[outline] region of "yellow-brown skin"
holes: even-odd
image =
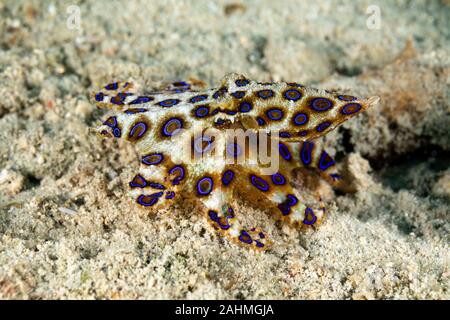
[[[231,74],[224,78],[218,88],[196,91],[179,84],[171,89],[143,96],[139,96],[131,92],[132,85],[128,83],[115,83],[92,95],[98,107],[119,111],[116,115],[109,118],[95,130],[103,136],[124,137],[135,144],[142,156],[140,170],[130,183],[132,198],[142,207],[156,209],[178,199],[182,199],[181,195],[198,199],[206,206],[207,219],[213,227],[237,242],[253,249],[264,250],[270,245],[266,235],[260,229],[244,227],[240,221],[239,214],[232,209],[230,204],[234,196],[244,196],[249,202],[261,207],[268,208],[282,221],[303,228],[319,225],[324,217],[324,208],[320,200],[315,202],[315,207],[306,204],[310,201],[293,187],[292,178],[295,169],[301,167],[313,168],[323,177],[333,184],[337,183],[338,177],[334,160],[312,140],[326,134],[347,120],[379,102],[377,97],[362,99],[307,87],[294,83],[278,83],[262,84],[246,79],[243,75]],[[209,143],[225,155],[229,141],[226,129],[241,129],[256,132],[261,131],[272,136],[279,131],[281,136],[275,142],[279,150],[279,170],[273,176],[265,176],[261,168],[252,166],[247,162],[228,164],[205,152],[200,160],[193,158],[194,152],[186,155],[180,155],[183,145],[193,146],[195,139],[202,136],[207,128],[214,134]],[[247,160],[257,151],[261,140],[257,140],[254,146],[239,145],[245,152],[236,158]],[[233,180],[226,185],[223,178],[228,169],[234,172]],[[157,163],[150,163],[144,159],[156,159],[160,154],[162,159]],[[180,127],[185,131],[175,131]],[[200,145],[205,146],[204,140]]]

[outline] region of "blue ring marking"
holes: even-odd
[[[174,198],[175,194],[175,192],[171,191],[167,191],[166,193],[166,197],[164,198],[169,199],[170,199]]]
[[[222,96],[229,90],[225,87],[223,87],[219,89],[213,94],[212,98],[217,99]]]
[[[138,174],[129,182],[129,186],[132,188],[143,188],[147,186],[147,181],[139,174]],[[137,180],[136,182],[134,181]]]
[[[332,108],[333,106],[333,104],[331,100],[324,98],[316,98],[311,101],[310,106],[315,110],[321,112],[326,111]],[[325,106],[321,106],[319,105],[323,103],[326,104]]]
[[[199,106],[195,111],[195,115],[200,118],[208,116],[209,112],[209,107],[207,106]]]
[[[113,97],[111,97],[110,102],[113,104],[119,105],[123,105],[124,103],[123,104],[124,97],[119,95]]]
[[[282,119],[283,117],[283,112],[281,109],[277,108],[272,108],[268,110],[267,109],[266,113],[270,120],[277,121]]]
[[[227,154],[230,156],[236,157],[240,155],[242,150],[241,149],[240,145],[236,143],[229,143],[231,144],[227,144],[226,151],[227,149]]]
[[[247,244],[251,244],[253,241],[251,237],[248,233],[249,232],[243,231],[245,230],[241,230],[241,235],[240,233],[239,239],[240,241]]]
[[[103,124],[109,126],[107,127],[115,128],[117,125],[117,120],[115,116],[109,118],[104,122],[103,123]],[[112,121],[114,123],[109,123]]]
[[[139,96],[139,97],[129,103],[130,105],[133,104],[141,104],[149,102],[155,99],[153,97],[143,96]]]
[[[123,100],[127,97],[133,95],[132,93],[128,92],[120,92],[116,94],[118,95],[116,96],[118,96]]]
[[[208,214],[211,220],[215,222],[219,221],[218,220],[218,216],[217,212],[213,211],[214,210],[209,210]]]
[[[238,91],[231,93],[232,96],[237,99],[240,99],[244,97],[246,93],[245,91]]]
[[[258,234],[261,239],[264,239],[265,237],[264,233],[262,232],[261,232]]]
[[[149,185],[147,186],[149,186],[155,189],[159,189],[163,190],[167,188],[163,185],[159,183],[155,182],[151,182],[147,184]]]
[[[279,143],[279,152],[280,154],[285,160],[290,161],[291,159],[291,154],[288,148],[285,144],[281,143]]]
[[[323,151],[319,162],[319,169],[321,169],[323,171],[327,170],[329,167],[335,164],[334,160],[326,153],[328,152]]]
[[[170,118],[164,125],[162,131],[163,135],[167,136],[169,137],[174,135],[179,129],[183,128],[183,123],[181,119],[179,118]],[[169,132],[167,127],[173,124],[174,122],[177,126],[177,128],[171,132]]]
[[[118,82],[114,82],[116,83],[111,83],[105,86],[104,89],[109,90],[117,90],[118,88]]]
[[[271,177],[273,184],[278,185],[284,185],[286,183],[286,179],[285,178],[282,174],[278,173],[276,173],[271,176]]]
[[[152,195],[149,196],[142,194],[138,197],[137,201],[140,205],[145,206],[153,206],[157,202],[159,197]],[[143,201],[147,198],[151,197],[150,201]]]
[[[256,177],[258,176],[252,174],[250,178],[253,185],[254,186],[258,189],[265,192],[269,190],[269,187],[266,181],[259,177]]]
[[[312,160],[312,152],[314,147],[314,143],[309,141],[305,141],[302,145],[301,154],[301,158],[302,162],[306,165],[310,165]]]
[[[159,105],[163,107],[170,107],[179,103],[181,101],[177,99],[167,99],[162,101],[161,101],[157,103]]]
[[[257,91],[257,96],[262,99],[268,99],[274,96],[274,94],[273,90],[267,89],[262,89],[264,90]]]
[[[121,130],[117,127],[116,126],[113,130],[113,135],[117,138],[119,138],[121,135]]]
[[[144,108],[131,108],[124,111],[127,114],[133,114],[147,112],[148,110]]]
[[[302,95],[301,92],[295,89],[289,89],[284,92],[283,95],[287,100],[296,101],[300,99],[301,99]]]
[[[213,182],[212,178],[208,177],[203,177],[205,178],[201,178],[197,183],[197,188],[198,194],[203,196],[211,193],[213,189]],[[201,188],[201,184],[205,182],[206,180],[209,184],[208,189],[206,190],[202,190]]]
[[[314,213],[312,209],[308,207],[305,210],[305,217],[303,221],[304,224],[311,225],[315,223],[317,219],[317,218]],[[312,218],[312,220],[310,221],[308,220],[308,216],[311,216]]]
[[[218,218],[217,223],[222,230],[226,230],[230,228],[231,227],[228,223],[228,218],[230,217],[223,218],[225,219],[225,223],[227,224],[223,224],[222,225],[221,220],[222,219]]]
[[[221,125],[225,123],[225,120],[221,118],[220,118],[215,121],[215,125]]]
[[[260,248],[264,247],[264,244],[257,240],[255,240],[256,246]]]
[[[285,216],[289,215],[290,211],[291,211],[291,207],[285,203],[280,203],[278,206],[278,208],[281,212],[283,216]]]
[[[285,131],[281,131],[279,134],[280,137],[285,138],[290,138],[291,136],[291,134],[290,133]]]
[[[170,169],[168,173],[171,175],[176,171],[180,171],[180,172],[179,176],[173,179],[172,184],[173,185],[177,185],[183,180],[185,175],[185,171],[183,167],[181,165],[177,165]]]
[[[245,79],[239,79],[235,81],[236,86],[241,87],[245,86],[249,84],[249,80]]]
[[[346,102],[353,101],[357,100],[357,98],[353,96],[347,95],[339,95],[337,96],[339,100],[344,101],[348,101]]]
[[[221,93],[218,91],[216,91],[213,95],[212,97],[215,99],[218,99]]]
[[[307,130],[302,130],[304,131],[299,132],[299,136],[305,136],[309,133],[308,132]]]
[[[294,117],[293,119],[294,125],[299,126],[300,126],[304,124],[308,121],[308,115],[304,113],[297,113]]]
[[[332,173],[331,175],[330,173],[330,176],[333,180],[334,181],[340,180],[341,178],[341,176],[340,175],[336,173]]]
[[[286,197],[286,204],[291,207],[297,204],[298,202],[298,198],[291,194],[288,194]]]
[[[235,115],[237,112],[238,111],[230,110],[225,110],[225,113],[229,115]]]
[[[208,214],[211,220],[217,223],[217,224],[222,230],[226,230],[230,228],[231,227],[228,223],[228,219],[229,217],[230,216],[226,217],[226,223],[228,224],[222,224],[219,217],[218,216],[217,212],[213,210],[209,210]]]
[[[160,163],[163,159],[163,155],[160,153],[154,153],[146,155],[142,158],[142,163],[146,165],[156,165]],[[155,160],[151,160],[152,157],[156,157],[156,159]]]
[[[184,81],[175,81],[177,82],[173,82],[171,85],[175,87],[181,87],[190,88],[190,84]]]
[[[164,193],[165,192],[160,191],[162,192],[159,192],[155,193],[149,195],[152,197],[158,197],[158,198],[162,196]]]
[[[223,175],[222,178],[222,184],[226,186],[230,184],[234,176],[234,172],[231,170],[226,170]]]
[[[260,117],[257,117],[257,121],[258,125],[262,126],[267,123]]]
[[[331,123],[332,122],[326,121],[322,123],[317,126],[316,130],[319,132],[321,132],[327,129],[331,124]]]
[[[97,93],[95,96],[95,100],[99,102],[102,101],[103,101],[104,97],[104,94],[101,92]]]
[[[131,138],[138,139],[142,137],[145,133],[147,130],[147,125],[143,122],[137,122],[132,128],[129,133],[129,137]],[[137,137],[133,137],[134,134],[138,127],[143,128],[141,131],[142,132],[139,132]]]
[[[362,107],[360,104],[356,103],[350,103],[345,105],[344,105],[341,110],[341,113],[345,115],[350,115],[356,113],[360,111]],[[351,110],[348,110],[349,109]]]
[[[191,103],[195,103],[200,102],[206,100],[208,96],[206,95],[198,95],[193,97],[189,100]]]
[[[247,102],[242,102],[239,107],[240,112],[245,113],[249,112],[252,108],[252,107],[251,103]]]

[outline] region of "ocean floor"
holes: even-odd
[[[0,231],[0,299],[449,299],[450,275],[450,4],[449,0],[423,1],[290,1],[179,1],[73,1],[0,1]],[[295,81],[308,85],[363,96],[381,96],[381,103],[322,139],[343,170],[348,189],[333,191],[324,181],[315,186],[327,203],[328,217],[320,229],[303,232],[277,222],[267,212],[255,209],[248,202],[236,200],[235,206],[250,220],[265,229],[275,243],[268,252],[251,252],[218,236],[208,225],[200,204],[188,200],[151,214],[137,209],[127,196],[127,184],[138,167],[138,154],[130,143],[101,139],[88,131],[106,115],[89,102],[89,93],[116,80],[132,81],[142,88],[154,89],[174,80],[195,79],[215,87],[223,76],[233,71],[258,81]]]

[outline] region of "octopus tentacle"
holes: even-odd
[[[317,140],[313,141],[308,140],[301,142],[286,142],[282,143],[284,152],[290,152],[292,157],[291,161],[281,161],[281,167],[292,170],[298,168],[304,167],[305,168],[309,168],[313,170],[334,187],[338,187],[340,182],[341,176],[338,170],[336,162],[324,148],[322,144]]]
[[[213,228],[236,243],[245,247],[257,250],[268,250],[270,242],[267,239],[267,235],[260,229],[255,227],[249,228],[244,226],[241,222],[239,216],[229,203],[231,200],[227,191],[217,188],[206,197],[200,199],[201,201],[206,208],[208,221]]]
[[[184,187],[188,178],[187,166],[184,164],[174,164],[171,160],[170,156],[162,152],[151,152],[142,156],[141,161],[141,165],[139,171],[129,183],[129,192],[132,198],[142,207],[151,207],[157,209],[167,206],[170,202],[174,201],[178,198]]]
[[[280,170],[271,175],[264,175],[258,167],[248,166],[240,170],[240,181],[236,183],[241,186],[240,189],[242,193],[246,195],[249,200],[263,208],[268,208],[275,213],[276,218],[297,227],[304,228],[310,226],[316,226],[322,223],[325,212],[325,208],[319,197],[315,195],[307,197],[294,188],[288,171]]]

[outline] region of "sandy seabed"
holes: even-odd
[[[130,298],[169,299],[449,299],[450,124],[450,1],[431,1],[156,1],[111,1],[0,1],[0,264],[0,299]],[[102,140],[88,132],[105,114],[89,102],[88,93],[114,80],[131,80],[143,88],[156,88],[169,81],[193,78],[215,86],[226,73],[237,72],[261,82],[284,80],[366,96],[379,95],[382,103],[322,139],[342,167],[355,193],[335,192],[322,183],[318,186],[328,204],[328,221],[315,231],[301,232],[274,221],[266,212],[252,208],[248,202],[235,202],[240,212],[269,232],[275,245],[266,253],[251,252],[219,237],[207,227],[200,205],[191,201],[176,204],[152,214],[139,211],[126,195],[127,183],[138,167],[138,155],[131,145],[121,141]],[[379,7],[381,22],[374,30],[372,20]]]

